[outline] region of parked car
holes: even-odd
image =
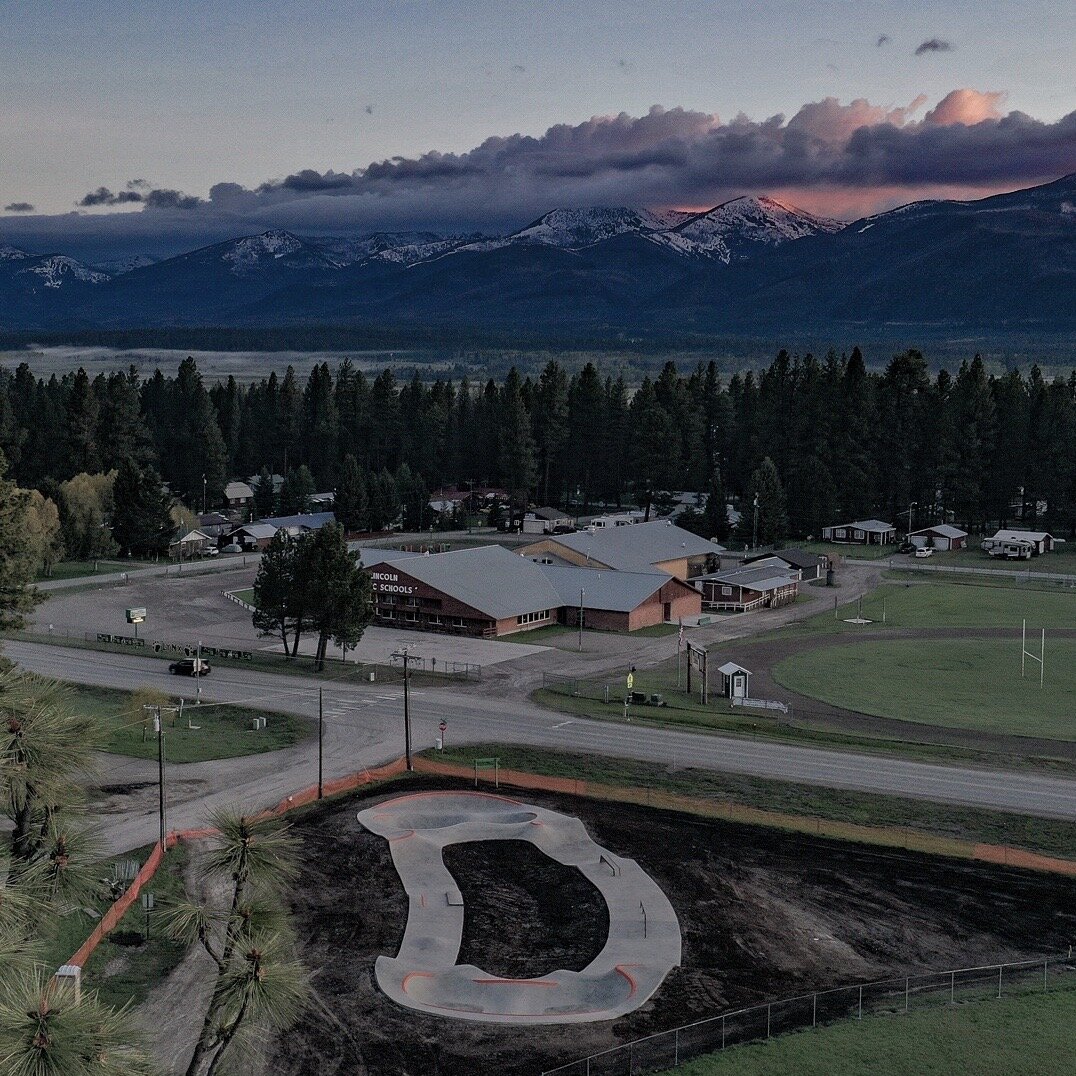
[[[909,541],[905,541],[898,546],[897,552],[901,554],[912,554],[916,552],[917,547]]]
[[[204,557],[214,557],[218,556],[220,551],[218,547],[210,545],[205,547],[201,550],[201,555]]]
[[[169,664],[169,673],[175,675],[196,676],[201,677],[209,674],[211,670],[209,663],[203,659],[191,658],[184,658]]]
[[[914,555],[916,559],[925,559],[933,556],[934,550],[930,547],[917,548]]]

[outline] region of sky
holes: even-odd
[[[705,208],[739,194],[772,194],[818,212],[850,219],[924,196],[977,196],[1030,185],[1076,170],[1076,4],[1067,1],[923,4],[786,0],[637,2],[628,0],[318,2],[294,0],[104,3],[97,0],[0,0],[0,243],[159,254],[269,227],[340,234],[381,229],[494,230],[517,227],[558,205],[624,204]]]

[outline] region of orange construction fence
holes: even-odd
[[[120,922],[139,896],[143,887],[152,879],[164,857],[164,851],[158,840],[128,889],[112,904],[68,964],[83,967],[99,944]],[[402,758],[379,767],[367,768],[343,777],[324,782],[323,792],[326,797],[390,779],[406,772],[406,761]],[[314,784],[294,793],[263,813],[263,816],[280,816],[296,808],[315,802],[320,798],[318,785]],[[212,836],[216,832],[212,827],[168,832],[165,844],[169,850],[179,841],[188,841]]]

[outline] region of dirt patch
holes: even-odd
[[[302,955],[314,974],[315,1016],[280,1038],[263,1071],[286,1076],[306,1073],[465,1076],[481,1071],[523,1076],[630,1039],[765,998],[918,970],[966,966],[1057,952],[1076,935],[1076,880],[912,853],[880,850],[637,807],[523,792],[519,798],[581,818],[596,841],[617,854],[637,859],[664,889],[677,912],[683,935],[683,961],[645,1007],[616,1022],[562,1027],[506,1028],[433,1017],[397,1006],[379,992],[372,972],[377,955],[396,953],[406,917],[406,900],[384,840],[360,829],[355,819],[358,799],[314,811],[296,821],[294,831],[302,839],[305,863],[292,897]],[[531,968],[544,961],[530,912],[511,895],[529,871],[505,862],[503,856],[474,855],[452,864],[466,899],[476,899],[472,955],[487,971],[494,951],[533,954]],[[530,909],[544,918],[556,905],[548,893]],[[454,783],[424,778],[405,787],[448,788]],[[561,951],[582,958],[581,934]],[[567,900],[572,922],[590,913]]]
[[[447,846],[443,853],[444,862],[456,879],[464,900],[464,923],[462,944],[457,964],[474,964],[495,976],[514,978],[538,978],[557,969],[580,971],[603,949],[608,935],[608,908],[599,891],[575,868],[555,862],[528,841],[480,841]]]

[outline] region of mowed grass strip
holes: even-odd
[[[822,592],[829,602],[829,610],[785,630],[781,634],[822,633],[851,634],[868,630],[968,627],[1020,630],[1023,619],[1027,620],[1029,630],[1076,628],[1076,591],[1053,592],[992,585],[977,579],[966,583],[934,581],[923,579],[905,583],[885,583],[863,598],[862,605],[857,601],[838,605],[835,617],[832,602],[839,592]],[[873,622],[866,626],[845,623],[845,619],[857,616],[861,609],[864,618]]]
[[[309,731],[302,719],[294,715],[265,711],[253,707],[215,704],[196,705],[188,700],[185,704],[182,719],[176,714],[164,714],[166,756],[169,761],[180,763],[235,757],[280,749],[298,743]],[[74,708],[97,719],[104,733],[104,751],[139,758],[157,758],[157,744],[150,713],[142,710],[143,694],[101,687],[67,684]],[[252,728],[253,717],[267,717],[267,728],[255,732]]]
[[[1076,739],[1076,638],[1051,639],[1047,631],[1044,686],[1040,688],[1038,662],[1027,661],[1026,676],[1021,680],[1021,639],[899,639],[853,643],[809,650],[780,661],[773,669],[774,678],[786,688],[852,711],[911,722],[996,733],[1064,740]],[[1038,639],[1031,640],[1028,648],[1038,653]]]
[[[1003,1073],[1048,1076],[1072,1073],[1076,1041],[1076,991],[1066,987],[1052,992],[970,1002],[900,1015],[875,1015],[814,1030],[786,1034],[758,1044],[730,1048],[679,1066],[666,1076],[858,1076],[865,1073],[884,1073],[888,1076],[953,1076],[957,1074]]]
[[[155,906],[149,917],[149,938],[145,937],[146,919],[141,900],[135,901],[116,927],[97,947],[84,968],[83,987],[96,990],[107,1004],[116,1005],[141,1002],[182,959],[186,946],[165,936],[163,926],[168,907],[185,897],[184,873],[190,852],[183,844],[177,844],[167,855],[143,891],[154,894]],[[141,867],[154,847],[149,845],[103,861],[99,866],[103,892],[92,908],[79,908],[56,920],[45,933],[42,957],[51,971],[68,961],[83,944],[115,898],[105,890],[104,881],[112,876],[113,863],[123,860],[135,860]]]

